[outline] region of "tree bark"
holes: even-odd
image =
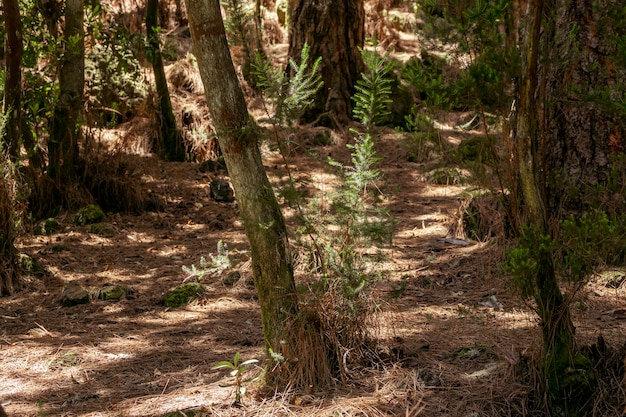
[[[238,206],[251,249],[255,288],[258,293],[268,360],[273,361],[270,352],[283,352],[282,345],[285,340],[289,340],[289,324],[297,310],[297,301],[290,253],[288,249],[287,232],[283,217],[263,167],[258,144],[258,134],[255,125],[249,116],[245,100],[231,59],[218,0],[186,0],[191,32],[201,77],[205,86],[207,102],[218,134],[219,142],[236,195]]]
[[[302,118],[306,122],[314,121],[321,113],[327,112],[336,123],[342,125],[351,120],[353,106],[351,99],[355,85],[363,69],[363,62],[359,51],[364,45],[364,24],[365,16],[363,0],[294,0],[290,5],[289,56],[298,63],[304,43],[309,44],[311,59],[322,57],[322,77],[325,85],[317,94],[315,102]]]
[[[160,47],[158,19],[158,0],[147,0],[146,12],[147,50],[148,59],[153,67],[157,96],[157,103],[156,116],[158,124],[159,134],[159,147],[164,153],[165,158],[170,161],[185,161],[185,150],[180,133],[177,128],[169,91]]]
[[[546,190],[546,204],[549,211],[561,218],[571,214],[580,215],[587,210],[582,191],[576,195],[564,192],[566,187],[605,183],[614,162],[612,157],[626,151],[623,138],[626,133],[626,117],[623,101],[624,82],[626,70],[623,60],[624,51],[616,50],[616,40],[626,36],[626,27],[613,16],[623,12],[623,2],[616,0],[598,2],[594,0],[554,1],[544,25],[545,37],[541,64],[539,68],[539,78],[544,80],[542,101],[546,104],[540,111],[543,134],[545,138],[539,151],[543,158],[539,161],[543,174],[541,184]]]
[[[603,171],[608,161],[602,142],[609,130],[601,127],[609,124],[614,130],[617,124],[594,119],[603,119],[593,104],[579,97],[574,101],[571,94],[579,88],[565,89],[574,79],[581,80],[583,71],[587,80],[598,80],[591,72],[577,69],[580,63],[571,64],[581,58],[578,50],[563,39],[571,41],[578,25],[589,25],[588,21],[579,21],[582,15],[567,14],[583,4],[591,5],[589,0],[529,0],[522,39],[522,76],[519,91],[518,110],[515,136],[517,162],[526,220],[538,240],[533,250],[537,264],[537,271],[532,285],[543,336],[543,368],[552,404],[572,415],[577,415],[587,400],[586,391],[592,384],[593,372],[590,362],[576,348],[574,335],[575,329],[571,317],[568,301],[561,292],[554,268],[552,241],[555,237],[551,226],[563,220],[565,186],[585,178],[600,181],[598,174]],[[566,181],[554,181],[564,173],[572,176]],[[591,32],[582,29],[586,43]],[[582,167],[591,171],[584,174]]]
[[[5,151],[0,151],[0,181],[0,295],[12,294],[19,284],[18,252],[14,245],[17,232],[16,227],[16,216],[17,208],[15,203],[16,199],[16,183],[13,164]]]
[[[84,12],[84,5],[83,0],[67,0],[65,12],[64,41],[64,52],[59,77],[59,98],[54,110],[51,125],[50,137],[48,141],[49,167],[49,175],[59,187],[74,183],[77,179],[77,165],[79,158],[79,143],[82,139],[81,127],[83,120],[83,94],[85,81],[84,68],[84,60],[85,54],[83,20]]]
[[[5,27],[6,33],[5,49],[7,53],[5,71],[4,96],[4,110],[7,115],[3,141],[6,146],[10,156],[14,162],[18,159],[19,151],[21,120],[21,64],[23,51],[22,26],[19,8],[19,2],[16,0],[4,0]]]

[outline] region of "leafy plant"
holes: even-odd
[[[306,42],[302,50],[299,64],[292,59],[288,61],[294,75],[288,79],[285,71],[273,67],[269,58],[266,58],[260,54],[256,54],[253,64],[253,73],[257,80],[257,85],[268,97],[274,108],[274,120],[280,125],[291,125],[300,118],[306,109],[313,103],[315,94],[323,85],[320,72],[321,57],[316,58],[311,65],[310,47]]]
[[[390,240],[393,227],[388,213],[375,205],[371,190],[377,190],[376,183],[382,176],[375,166],[380,160],[374,148],[373,126],[388,114],[386,107],[390,100],[390,80],[388,76],[392,66],[375,52],[361,50],[367,69],[357,84],[357,92],[353,98],[355,104],[354,113],[355,119],[361,121],[365,127],[365,134],[352,129],[356,137],[354,143],[346,145],[351,151],[351,165],[344,165],[329,158],[330,165],[339,168],[339,173],[344,179],[344,184],[333,198],[333,205],[336,215],[335,220],[339,226],[339,234],[335,237],[327,238],[325,259],[327,271],[338,278],[343,295],[351,299],[377,279],[376,274],[372,275],[366,272],[367,264],[362,257],[363,249],[373,244],[378,245]]]
[[[221,0],[221,4],[227,11],[224,21],[226,31],[230,35],[229,40],[231,44],[240,46],[242,51],[242,72],[244,77],[253,88],[258,87],[258,81],[254,73],[254,68],[255,54],[263,54],[261,38],[262,37],[260,17],[254,8],[254,4],[244,0]]]
[[[581,283],[586,281],[597,268],[609,265],[622,265],[626,257],[626,230],[624,223],[626,216],[611,218],[605,213],[597,210],[589,212],[580,218],[571,217],[562,221],[555,238],[545,234],[541,234],[530,228],[526,228],[516,247],[508,252],[505,264],[505,268],[512,274],[516,285],[521,291],[524,298],[538,298],[536,284],[534,280],[543,253],[550,253],[554,261],[555,273],[565,282]]]
[[[242,397],[246,395],[247,391],[246,385],[257,380],[259,376],[246,377],[246,375],[249,371],[249,366],[253,364],[258,363],[258,359],[251,359],[241,362],[240,361],[240,352],[236,352],[233,358],[232,362],[228,361],[222,361],[211,368],[212,370],[223,369],[225,368],[230,370],[230,376],[234,378],[234,382],[220,386],[227,387],[235,387],[235,396],[234,405],[240,405]]]
[[[387,106],[392,102],[391,97],[391,87],[392,81],[389,75],[394,65],[388,59],[388,54],[384,57],[380,56],[377,51],[371,51],[360,49],[367,70],[356,83],[355,88],[356,92],[353,97],[354,105],[353,116],[368,128],[383,122],[390,113]]]
[[[228,251],[227,244],[220,239],[217,244],[217,255],[210,254],[211,261],[209,264],[203,255],[200,259],[200,264],[198,268],[194,263],[191,267],[183,266],[182,269],[188,275],[185,281],[194,278],[201,280],[207,275],[218,274],[231,267],[231,263]]]

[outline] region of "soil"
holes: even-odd
[[[385,276],[375,290],[382,307],[375,333],[381,348],[393,353],[396,359],[372,368],[355,369],[350,380],[332,390],[278,393],[271,398],[255,395],[254,383],[240,408],[233,406],[234,394],[227,371],[211,369],[220,361],[231,360],[238,351],[243,359],[263,359],[261,321],[250,270],[249,249],[234,203],[216,202],[210,198],[210,181],[216,177],[228,179],[226,172],[201,172],[197,163],[167,163],[139,150],[129,156],[141,170],[141,188],[164,201],[162,210],[137,214],[107,213],[106,220],[114,231],[106,236],[90,233],[90,226],[75,226],[72,213],[59,214],[60,230],[49,235],[22,234],[18,242],[19,249],[36,257],[48,272],[43,278],[29,278],[25,290],[0,300],[0,400],[9,416],[129,416],[144,417],[194,409],[198,415],[267,416],[484,416],[525,415],[532,380],[519,376],[522,365],[540,349],[540,333],[535,313],[518,298],[500,264],[504,251],[496,239],[476,242],[456,233],[460,208],[470,184],[432,184],[426,178],[432,164],[409,162],[410,135],[389,130],[383,131],[375,146],[381,158],[383,204],[387,206],[397,224],[392,244],[385,247]],[[576,294],[573,306],[578,341],[591,345],[601,335],[609,346],[620,347],[625,330],[624,287],[608,288],[605,275],[596,276]],[[333,144],[290,153],[286,160],[298,185],[317,193],[327,193],[339,182],[325,161],[328,155],[347,163],[350,133],[333,133]],[[189,274],[182,270],[215,253],[220,239],[228,245],[232,267],[221,275],[207,276],[201,282],[207,290],[200,299],[182,308],[168,308],[159,303],[166,292],[182,284]],[[134,288],[133,295],[118,301],[95,301],[66,308],[60,302],[63,289],[72,280],[91,290],[121,284]],[[284,159],[267,140],[262,146],[267,173],[278,190],[288,180]],[[451,146],[470,136],[444,129],[445,119],[440,134]],[[223,275],[237,270],[241,277],[235,284],[222,281]],[[293,211],[285,206],[285,216],[295,234]],[[614,394],[623,401],[623,390]],[[144,138],[137,137],[136,150]]]

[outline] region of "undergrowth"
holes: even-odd
[[[357,84],[357,92],[354,97],[354,118],[362,123],[362,128],[351,130],[353,141],[347,145],[352,154],[349,165],[329,158],[328,169],[342,179],[342,185],[332,192],[320,194],[304,199],[289,171],[287,156],[276,135],[290,177],[289,190],[281,193],[297,211],[300,224],[294,233],[297,250],[296,268],[299,280],[297,287],[300,294],[300,312],[293,327],[301,364],[296,366],[276,360],[279,365],[289,369],[293,386],[316,386],[323,381],[335,380],[348,381],[351,365],[371,362],[373,345],[372,330],[376,328],[375,313],[379,311],[381,302],[373,294],[374,285],[382,278],[382,251],[374,250],[390,242],[394,225],[388,213],[377,204],[383,195],[377,185],[382,177],[376,166],[380,160],[375,150],[376,124],[387,116],[391,93],[390,62],[375,51],[362,51],[367,70]],[[281,127],[291,127],[312,102],[314,94],[323,85],[318,73],[321,60],[309,57],[309,46],[304,46],[299,64],[291,60],[290,64],[295,75],[286,80],[284,71],[273,68],[270,62],[259,58],[255,67],[257,79],[269,102],[266,110],[276,132]],[[299,369],[317,369],[317,376],[304,375]]]

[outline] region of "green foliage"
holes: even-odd
[[[226,15],[224,20],[225,28],[229,35],[229,40],[230,44],[241,46],[242,70],[244,78],[253,89],[258,87],[258,82],[254,73],[254,68],[255,54],[263,54],[261,43],[262,32],[260,27],[261,19],[255,12],[254,3],[243,0],[221,0],[222,5],[226,11]]]
[[[388,56],[382,57],[375,51],[368,51],[359,49],[367,70],[356,83],[355,88],[356,92],[352,98],[355,104],[353,112],[354,118],[364,124],[368,130],[375,125],[382,123],[389,114],[388,105],[392,102],[391,97],[391,87],[392,81],[389,75],[394,65],[387,60]]]
[[[403,71],[403,77],[421,93],[426,107],[454,110],[465,110],[479,108],[483,106],[497,112],[504,112],[509,110],[512,88],[511,81],[518,76],[520,68],[519,54],[514,45],[507,47],[505,40],[506,31],[502,30],[503,23],[507,21],[509,12],[509,0],[480,0],[467,2],[459,0],[444,2],[437,0],[426,0],[418,13],[425,22],[424,35],[427,50],[441,49],[442,44],[450,46],[454,48],[452,53],[422,53],[422,59],[409,61]]]
[[[328,237],[325,247],[325,267],[329,277],[335,277],[342,295],[348,300],[355,299],[360,292],[371,287],[378,279],[378,274],[368,271],[367,261],[363,257],[363,249],[372,245],[380,245],[390,241],[393,228],[393,223],[387,211],[376,206],[371,191],[379,191],[375,184],[381,179],[381,173],[374,167],[380,160],[374,148],[374,138],[370,129],[388,114],[386,106],[390,99],[390,82],[388,75],[392,66],[376,53],[360,50],[368,69],[357,84],[357,91],[353,99],[355,103],[354,116],[366,126],[366,134],[352,130],[356,136],[354,143],[346,145],[351,151],[351,165],[344,165],[329,158],[330,165],[338,168],[344,183],[332,200],[335,216],[333,220],[339,225],[339,234],[335,237]]]
[[[280,125],[291,125],[301,117],[306,109],[313,103],[316,94],[323,84],[320,73],[321,57],[316,58],[311,65],[310,48],[306,43],[302,50],[299,64],[292,59],[288,61],[294,76],[288,79],[284,71],[273,67],[269,58],[266,58],[260,54],[255,54],[253,65],[253,73],[256,78],[258,87],[266,94],[274,108],[274,120]]]
[[[148,93],[148,86],[144,78],[143,71],[136,56],[131,47],[131,40],[124,33],[118,33],[114,41],[105,39],[102,43],[95,44],[87,54],[85,62],[85,72],[87,96],[87,105],[92,117],[91,122],[96,125],[103,125],[110,127],[126,120],[136,113]]]
[[[250,34],[254,32],[254,24],[253,20],[254,4],[243,0],[220,0],[221,4],[227,12],[224,21],[224,25],[227,32],[230,36],[229,40],[232,43],[230,44],[248,46],[250,41]]]
[[[259,362],[255,359],[251,359],[241,362],[240,361],[240,352],[236,352],[233,358],[232,362],[228,361],[221,361],[210,369],[214,370],[226,368],[230,370],[230,376],[234,378],[233,382],[222,386],[227,387],[231,386],[235,388],[235,396],[234,405],[240,405],[242,397],[246,395],[247,391],[246,385],[257,380],[259,376],[245,377],[249,370],[249,366]]]
[[[329,164],[338,169],[338,173],[343,180],[343,185],[331,196],[332,210],[321,216],[313,215],[305,217],[305,230],[314,230],[316,252],[321,266],[321,290],[334,293],[337,312],[351,318],[365,317],[374,306],[370,298],[370,291],[374,283],[380,279],[380,272],[374,268],[382,259],[376,255],[368,257],[364,252],[372,246],[380,246],[390,241],[393,229],[393,222],[388,212],[376,204],[376,200],[381,194],[376,184],[382,176],[375,166],[380,160],[374,148],[374,136],[370,133],[361,133],[354,131],[356,137],[353,144],[346,145],[351,151],[351,165],[345,165],[329,158]],[[364,75],[358,92],[359,98],[353,99],[359,104],[357,114],[368,128],[386,112],[385,104],[389,93],[385,76],[390,68],[379,56],[368,55],[370,73]],[[331,223],[336,226],[336,232],[329,233]]]
[[[550,253],[554,263],[555,273],[562,281],[579,283],[587,280],[596,269],[610,265],[622,265],[626,259],[626,228],[624,227],[626,216],[611,218],[605,213],[600,211],[592,211],[579,218],[571,217],[562,221],[556,238],[537,232],[534,228],[526,227],[516,247],[507,253],[505,269],[512,274],[516,285],[521,291],[524,298],[536,297],[538,289],[535,282],[542,254]]]
[[[625,226],[626,214],[612,219],[605,213],[600,211],[592,211],[579,218],[571,217],[562,221],[560,231],[560,251],[561,269],[566,270],[566,277],[575,281],[579,281],[587,277],[599,266],[612,265],[622,265],[626,259],[626,230]]]
[[[461,107],[457,102],[451,85],[453,82],[452,76],[447,74],[449,66],[445,59],[441,59],[433,55],[423,53],[423,60],[415,59],[410,59],[402,69],[402,77],[410,83],[424,98],[424,105],[428,108],[437,108],[449,110]]]
[[[199,280],[203,279],[207,275],[219,274],[223,271],[231,267],[231,262],[229,256],[227,245],[220,239],[217,244],[217,255],[210,254],[211,260],[210,265],[205,258],[206,257],[201,257],[199,267],[192,263],[191,267],[183,266],[182,269],[188,275],[187,279],[195,278]]]
[[[436,157],[442,155],[447,146],[440,136],[438,130],[434,127],[432,119],[426,112],[421,112],[414,108],[411,114],[405,116],[406,127],[411,133],[411,139],[408,158],[409,162],[419,163],[428,161]]]

